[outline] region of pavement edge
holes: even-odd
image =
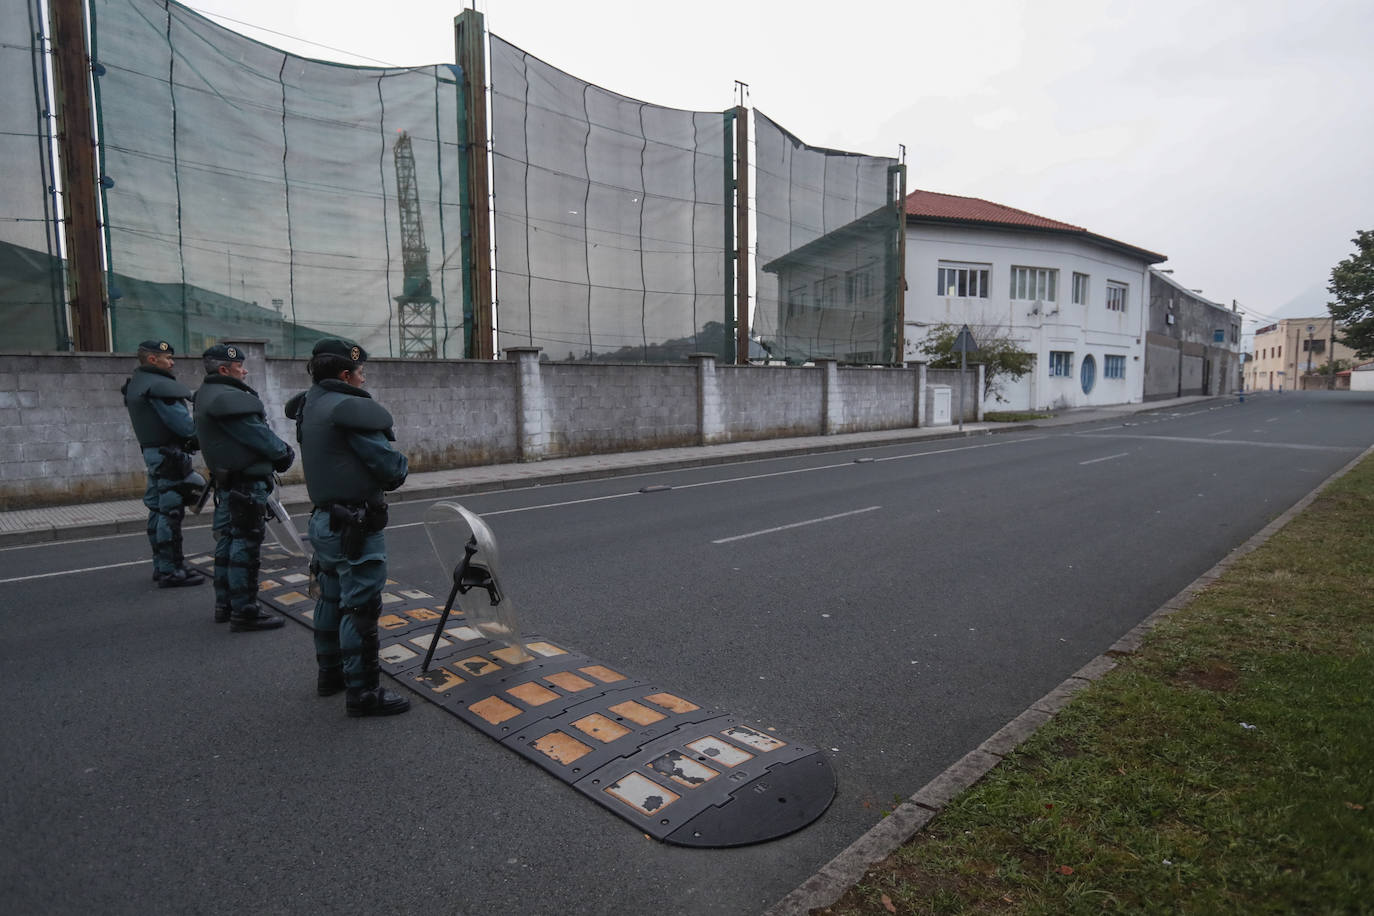
[[[1374,452],[1373,444],[1333,474],[1136,625],[1104,652],[1093,659],[916,792],[811,877],[766,910],[762,916],[803,916],[816,909],[830,906],[862,879],[869,867],[887,858],[928,824],[956,796],[979,781],[1005,757],[1070,702],[1073,696],[1116,667],[1115,657],[1136,653],[1149,631],[1175,612],[1182,609],[1240,558],[1259,548],[1307,508],[1322,492]]]

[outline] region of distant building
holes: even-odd
[[[1013,409],[1045,409],[1141,402],[1144,394],[1144,358],[1151,265],[1166,260],[1164,255],[1099,235],[1083,228],[984,200],[917,190],[906,197],[906,251],[905,350],[908,360],[923,359],[922,342],[934,325],[968,325],[976,337],[992,334],[1007,336],[1037,358],[1033,371],[1001,392],[1001,406]]]
[[[1256,330],[1254,341],[1254,359],[1245,366],[1246,389],[1279,391],[1329,387],[1332,374],[1326,371],[1331,360],[1354,362],[1356,355],[1352,349],[1334,340],[1334,319],[1328,315],[1308,318],[1288,318]]]
[[[1146,337],[1144,394],[1145,401],[1194,395],[1225,395],[1233,392],[1239,380],[1241,317],[1237,311],[1203,298],[1200,294],[1181,285],[1165,272],[1151,269],[1149,315]]]

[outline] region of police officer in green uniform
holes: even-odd
[[[273,487],[273,472],[285,472],[294,461],[294,450],[277,436],[266,423],[264,407],[255,390],[247,384],[243,349],[220,343],[205,350],[202,357],[206,376],[194,399],[194,422],[203,453],[217,489],[213,527],[216,537],[214,574],[216,623],[228,621],[233,632],[273,629],[283,626],[284,618],[264,612],[257,602],[260,550],[264,538],[268,495]]]
[[[328,696],[346,688],[346,712],[351,717],[393,715],[409,710],[409,700],[380,685],[378,620],[381,608],[381,593],[387,578],[387,556],[383,530],[387,523],[387,506],[382,494],[400,487],[408,473],[407,457],[393,447],[393,417],[365,391],[364,362],[368,356],[361,347],[339,339],[324,339],[315,344],[309,366],[314,386],[287,404],[287,415],[296,420],[308,493],[314,505],[308,532],[314,548],[320,594],[314,616],[319,695]]]
[[[194,471],[191,456],[195,449],[195,426],[187,404],[193,393],[173,376],[174,348],[165,340],[146,340],[139,345],[137,355],[139,364],[121,390],[147,468],[147,485],[143,501],[149,512],[147,532],[154,559],[154,580],[161,589],[201,585],[204,580],[185,565],[182,543],[182,524],[187,500],[194,500],[206,481]]]

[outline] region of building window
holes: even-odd
[[[1011,300],[1030,300],[1048,302],[1057,302],[1057,270],[1031,267],[1011,267]]]
[[[1124,355],[1113,355],[1109,354],[1104,356],[1103,377],[1107,379],[1124,379],[1126,376],[1126,359]]]
[[[1108,281],[1106,289],[1106,306],[1108,310],[1125,312],[1128,286],[1114,281]]]
[[[1214,332],[1213,343],[1225,343],[1225,329],[1215,329]]]
[[[1088,293],[1089,275],[1082,273],[1074,272],[1072,278],[1072,303],[1078,305],[1088,305]]]
[[[1049,376],[1054,377],[1071,377],[1072,373],[1073,353],[1069,351],[1049,351]]]
[[[834,309],[838,303],[839,283],[838,277],[832,276],[813,282],[813,293],[816,309]]]
[[[965,298],[989,298],[989,285],[990,265],[980,264],[965,264],[941,261],[937,273],[937,296]]]
[[[807,306],[807,285],[799,285],[790,290],[788,296],[787,314],[788,318],[795,318],[805,310]]]
[[[872,267],[853,270],[846,273],[845,281],[847,302],[851,305],[861,303],[872,296]]]
[[[1303,352],[1324,353],[1325,349],[1325,339],[1320,339],[1310,338],[1303,341]]]

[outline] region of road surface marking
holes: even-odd
[[[1122,457],[1126,457],[1130,453],[1121,453],[1113,455],[1079,462],[1080,465],[1087,465],[1110,460]]]
[[[1233,431],[1230,429],[1226,429],[1224,430],[1218,431],[1208,435],[1212,437],[1223,435]]]
[[[142,560],[67,570],[4,579],[0,579],[0,584],[7,584],[39,579],[55,577],[148,564],[152,562],[151,558]]]
[[[882,506],[872,506],[865,508],[836,514],[824,517],[802,521],[743,534],[714,540],[710,543],[717,544],[722,544],[763,535],[834,520],[846,517],[878,510]]]
[[[1226,440],[1206,438],[1140,435],[1108,433],[1076,434],[1084,438],[1105,438],[1145,439],[1155,441],[1170,441],[1190,443],[1254,446],[1259,447],[1325,451],[1348,452],[1353,449],[1339,446],[1328,446],[1299,443],[1282,443],[1262,441],[1236,440]]]

